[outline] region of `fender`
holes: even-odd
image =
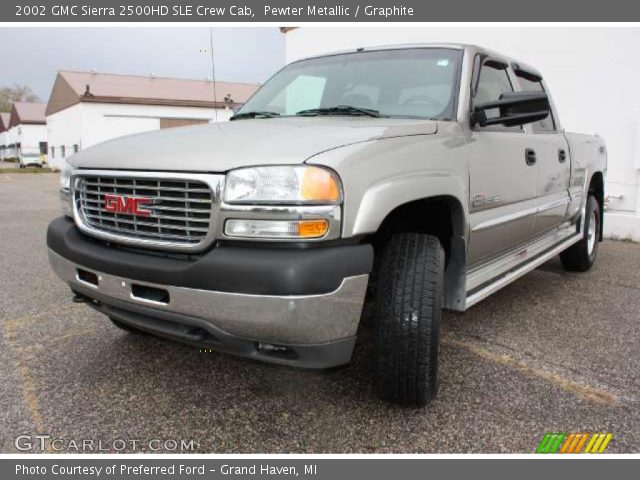
[[[311,157],[306,163],[322,165],[332,168],[340,176],[345,194],[342,235],[346,238],[375,232],[389,213],[399,206],[411,201],[440,196],[453,197],[462,207],[463,219],[460,235],[468,240],[468,184],[469,180],[468,161],[464,152],[465,141],[457,124],[450,122],[438,123],[438,133],[429,135],[413,135],[375,140],[333,149]]]
[[[369,188],[363,197],[350,233],[354,236],[377,231],[384,220],[393,210],[400,206],[413,201],[439,197],[449,197],[454,199],[462,209],[463,219],[458,225],[454,221],[454,233],[467,239],[468,227],[467,217],[468,211],[466,196],[466,189],[462,179],[445,172],[434,171],[393,177],[378,183]]]

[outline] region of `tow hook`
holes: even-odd
[[[87,296],[77,292],[73,292],[73,296],[72,300],[74,303],[81,304],[92,304],[97,306],[101,306],[101,301],[93,299],[88,297]]]
[[[84,296],[80,294],[76,293],[75,293],[72,299],[73,302],[76,303],[82,304],[83,303],[87,303],[88,301],[88,299]]]

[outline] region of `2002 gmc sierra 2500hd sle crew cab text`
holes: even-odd
[[[564,133],[541,73],[519,62],[472,45],[400,45],[358,50],[295,61],[276,74],[227,122],[164,130],[112,140],[73,155],[61,175],[61,198],[65,215],[49,224],[47,240],[52,268],[71,287],[76,301],[87,302],[125,330],[144,331],[204,347],[280,364],[320,368],[342,365],[350,361],[366,295],[375,300],[374,330],[375,378],[381,397],[396,403],[425,405],[437,392],[439,330],[442,307],[461,312],[559,253],[567,270],[585,271],[594,263],[601,238],[606,150],[601,138]]]

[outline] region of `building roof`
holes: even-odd
[[[125,75],[89,72],[67,71],[59,71],[46,110],[46,116],[81,102],[114,103],[205,107],[211,108],[233,107],[244,103],[258,88],[259,84],[237,83],[219,81],[215,82],[216,98],[213,102],[213,82],[208,80],[179,79],[162,77]]]
[[[10,117],[10,113],[8,112],[0,112],[0,133],[6,131],[9,127]]]
[[[46,103],[38,102],[14,102],[10,115],[9,127],[12,127],[23,124],[45,124],[46,120],[45,115]]]

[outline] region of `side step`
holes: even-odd
[[[544,251],[521,264],[515,268],[507,271],[503,274],[496,277],[488,283],[483,285],[467,294],[465,305],[466,310],[495,292],[533,270],[579,241],[582,237],[582,232],[575,233],[565,240],[548,250]]]

